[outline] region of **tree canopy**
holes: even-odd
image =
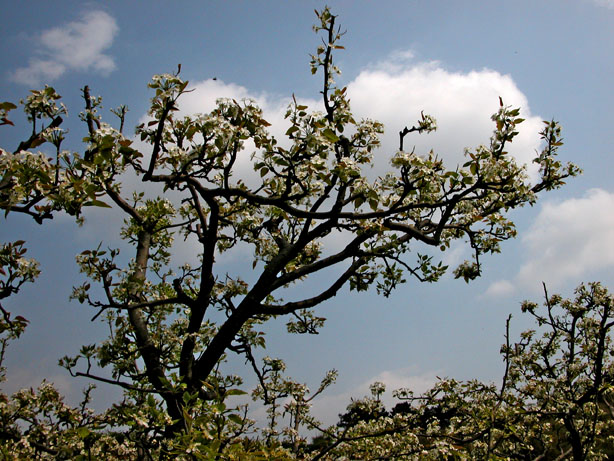
[[[112,111],[118,120],[109,124],[101,115],[102,100],[84,86],[82,119],[88,132],[82,154],[61,148],[67,134],[61,127],[66,111],[53,87],[32,92],[21,104],[33,129],[15,150],[0,150],[0,207],[7,213],[25,213],[41,224],[61,211],[83,221],[87,207],[109,208],[109,213],[122,213],[126,221],[114,236],[130,245],[133,253],[126,260],[115,241],[79,253],[76,261],[87,280],[73,289],[72,298],[93,308],[93,319],[108,323],[111,335],[102,343],[83,346],[77,355],[59,361],[71,374],[124,389],[124,400],[100,416],[87,411],[90,389],[80,409],[67,408],[51,385],[44,383],[37,393],[25,391],[2,402],[4,452],[64,457],[106,455],[144,459],[171,457],[237,459],[245,453],[278,459],[305,451],[300,428],[319,426],[308,414],[309,402],[335,380],[335,371],[329,372],[314,393],[284,375],[284,362],[269,357],[259,361],[254,350],[266,347],[262,324],[286,317],[288,333],[316,333],[326,322],[316,309],[345,287],[359,292],[373,288],[385,297],[409,279],[435,283],[447,270],[430,248],[446,251],[455,240],[470,246],[473,258],[453,269],[455,277],[470,281],[481,275],[481,255],[500,251],[500,243],[517,235],[509,211],[536,202],[539,193],[558,188],[579,169],[556,159],[562,132],[556,121],[545,121],[541,136],[545,145],[533,161],[539,165],[539,179],[531,184],[525,169],[507,151],[522,120],[519,109],[503,104],[493,116],[494,132],[487,144],[465,151],[466,163],[447,167],[435,152],[406,151],[406,136],[436,130],[436,120],[428,114],[399,131],[399,148],[391,157],[390,172],[373,180],[367,170],[377,159],[383,125],[371,119],[355,120],[345,89],[334,83],[338,70],[333,59],[343,34],[330,10],[318,11],[315,31],[323,38],[311,60],[311,72],[322,76],[322,109],[314,110],[294,100],[285,113],[290,126],[281,140],[271,135],[261,109],[252,100],[218,100],[213,112],[187,116],[181,112],[181,97],[191,89],[179,73],[155,75],[149,84],[152,94],[148,121],[136,127],[135,137],[124,135],[125,106]],[[442,439],[450,443],[477,434],[490,437],[485,449],[492,454],[497,440],[492,423],[511,405],[506,399],[522,395],[534,345],[529,334],[515,350],[505,349],[508,371],[501,392],[476,384],[441,383],[425,400],[430,403],[441,394],[465,397],[469,406],[477,388],[485,397],[489,418],[463,419],[461,428],[443,422],[435,430],[451,430]],[[223,375],[218,368],[228,354],[242,355],[261,383],[252,395],[269,407],[269,428],[258,437],[246,438],[255,429],[244,407],[230,405],[229,397],[243,393],[241,377]],[[14,294],[39,273],[36,263],[23,257],[25,241],[3,244],[0,299]],[[350,417],[341,432],[325,432],[332,442],[315,458],[354,446],[358,440],[384,444],[372,431],[406,437],[397,425],[363,429]],[[240,246],[255,275],[247,281],[244,274],[221,273],[217,266],[229,250]],[[564,422],[574,455],[587,447],[574,415]],[[329,283],[298,299],[292,287],[322,272]],[[18,336],[28,322],[23,317],[12,318],[3,307],[5,342]],[[198,265],[176,264],[170,258],[182,244],[200,256]],[[587,408],[603,395],[601,381],[583,387]],[[554,338],[538,360],[545,361],[542,377],[555,370],[550,354],[557,351]],[[18,106],[7,101],[0,105],[2,125],[12,125],[8,114]],[[424,426],[427,404],[407,414]],[[430,450],[423,436],[412,431],[412,447]],[[277,431],[281,408],[292,420],[284,432]],[[249,155],[254,174],[246,174],[237,167]],[[609,312],[602,314],[601,336],[610,329]],[[595,353],[588,361],[603,360],[605,342]],[[33,151],[41,145],[52,146],[53,154]],[[530,435],[534,447],[542,443],[543,435]],[[540,410],[550,418],[559,418],[557,410]],[[552,320],[553,338],[563,328]],[[572,318],[590,332],[581,315]],[[368,421],[381,421],[378,412]]]
[[[611,330],[614,325],[614,297],[599,282],[578,286],[574,299],[564,299],[559,295],[550,296],[545,290],[545,302],[542,310],[535,302],[524,302],[521,310],[534,318],[536,329],[523,332],[514,344],[509,336],[510,315],[507,324],[506,343],[500,348],[506,367],[499,386],[474,380],[463,383],[453,379],[442,379],[424,395],[415,395],[410,388],[395,390],[399,403],[389,411],[385,409],[379,399],[384,389],[381,384],[372,386],[372,396],[353,402],[335,427],[329,429],[328,455],[335,459],[600,459],[611,459],[614,436],[612,380],[614,368]]]

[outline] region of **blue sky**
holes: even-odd
[[[316,413],[329,421],[347,405],[350,396],[360,397],[374,379],[386,382],[390,390],[406,385],[422,391],[439,376],[497,380],[503,371],[499,352],[508,313],[514,313],[513,334],[530,326],[518,310],[522,299],[541,299],[541,282],[568,297],[581,281],[600,280],[614,289],[614,197],[612,144],[614,60],[614,2],[610,0],[436,1],[330,1],[330,7],[347,33],[337,59],[356,114],[381,120],[386,126],[380,158],[371,174],[383,173],[397,142],[397,132],[424,110],[438,119],[439,132],[410,140],[421,150],[433,149],[451,165],[459,161],[464,148],[488,142],[491,129],[490,114],[497,109],[499,95],[510,105],[520,105],[526,120],[512,153],[525,162],[539,147],[540,120],[558,119],[563,126],[565,143],[560,156],[581,166],[585,173],[561,190],[544,195],[535,207],[513,213],[519,229],[517,240],[503,244],[503,253],[486,259],[484,277],[468,285],[449,277],[431,286],[411,281],[386,300],[372,293],[357,295],[345,291],[318,309],[329,321],[319,336],[287,336],[283,321],[269,325],[269,354],[286,359],[290,375],[315,387],[328,368],[339,369],[339,381],[315,406]],[[195,91],[186,96],[181,107],[186,112],[209,111],[216,97],[253,97],[262,106],[275,134],[284,132],[283,112],[292,94],[319,110],[320,77],[309,74],[309,56],[320,42],[311,29],[320,1],[94,2],[2,2],[0,99],[16,102],[30,90],[49,83],[62,95],[69,110],[70,149],[78,151],[85,132],[77,117],[82,105],[78,90],[86,84],[103,97],[105,110],[125,103],[129,108],[127,127],[135,126],[145,115],[150,95],[145,85],[153,74],[174,71],[179,63]],[[105,336],[104,326],[88,323],[93,311],[67,300],[72,285],[80,282],[73,255],[102,241],[113,243],[118,220],[93,210],[82,229],[62,215],[41,227],[21,216],[10,215],[0,223],[0,239],[27,239],[30,256],[41,260],[42,278],[6,304],[32,321],[25,335],[9,349],[7,391],[37,384],[47,376],[72,398],[87,383],[72,379],[56,366],[58,358]],[[2,127],[1,146],[10,151],[29,128],[16,116],[17,127]],[[468,256],[460,245],[441,257],[452,265]],[[238,251],[224,262],[228,271],[239,269],[242,255]],[[109,389],[99,388],[100,406],[113,397]],[[228,368],[241,372],[241,362],[231,363]]]

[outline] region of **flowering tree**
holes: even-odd
[[[314,310],[346,287],[359,292],[373,287],[386,297],[409,277],[435,283],[448,268],[425,253],[413,253],[410,248],[449,248],[453,240],[466,240],[474,256],[453,271],[468,282],[481,274],[480,256],[499,251],[501,242],[516,235],[514,225],[504,214],[512,209],[534,203],[539,192],[556,188],[579,171],[574,165],[562,165],[555,157],[561,142],[559,124],[547,121],[541,134],[545,145],[534,161],[540,166],[540,180],[531,185],[524,169],[506,152],[521,121],[518,110],[502,105],[493,118],[495,129],[489,144],[467,152],[465,165],[448,170],[434,152],[424,155],[403,150],[405,136],[435,130],[435,120],[424,113],[415,125],[401,129],[399,150],[392,156],[390,173],[371,181],[366,176],[384,128],[378,121],[354,119],[345,88],[336,87],[333,52],[339,49],[342,34],[328,8],[322,10],[315,29],[324,39],[311,60],[311,73],[323,72],[323,111],[313,111],[295,101],[287,109],[287,143],[276,140],[267,130],[269,124],[253,101],[219,100],[211,114],[181,116],[181,98],[190,88],[178,73],[155,76],[149,86],[154,92],[149,113],[150,121],[137,127],[136,134],[147,150],[123,134],[125,107],[112,112],[120,118],[116,128],[101,119],[101,98],[91,97],[89,88],[83,88],[85,111],[80,115],[89,130],[83,154],[63,150],[62,116],[66,111],[52,87],[33,92],[23,104],[33,132],[14,152],[0,151],[0,206],[7,212],[24,212],[40,222],[62,210],[81,220],[84,206],[112,207],[126,216],[125,226],[117,234],[135,248],[132,260],[123,264],[115,247],[88,249],[77,256],[78,265],[89,280],[74,289],[72,297],[95,308],[95,317],[107,321],[112,333],[104,343],[84,346],[76,357],[64,357],[60,363],[74,375],[122,387],[126,391],[125,414],[155,446],[164,445],[164,452],[184,451],[208,453],[226,449],[250,426],[241,408],[226,408],[227,397],[239,393],[240,378],[220,374],[219,366],[229,352],[243,355],[256,371],[265,403],[273,394],[265,370],[271,363],[257,364],[252,351],[266,344],[259,326],[270,319],[287,316],[289,333],[315,333],[325,322]],[[253,283],[246,282],[241,274],[221,275],[216,265],[228,250],[239,245],[252,248],[252,268],[257,274]],[[288,288],[325,270],[331,282],[308,296],[287,301]],[[200,264],[171,267],[170,260],[178,235],[199,252]],[[287,407],[296,428],[305,421],[306,391],[290,386],[287,395],[295,395],[295,407]],[[258,181],[239,176],[236,165],[249,143],[255,147],[252,164]],[[132,193],[121,188],[127,173],[162,188],[168,199],[151,187]],[[55,146],[55,158],[31,151],[43,142]],[[6,113],[16,107],[10,103],[0,105],[2,124],[11,124]],[[343,235],[342,248],[326,246],[329,235]],[[94,373],[93,365],[109,369],[111,378]],[[333,382],[330,373],[322,384]]]
[[[536,331],[529,330],[523,333],[520,341],[511,347],[504,346],[503,351],[509,364],[506,389],[514,399],[523,404],[513,406],[520,420],[516,443],[523,441],[525,449],[549,457],[566,455],[575,460],[590,459],[606,459],[614,453],[611,448],[614,444],[614,394],[611,387],[614,382],[614,348],[612,342],[612,329],[614,325],[614,297],[599,283],[578,286],[574,299],[564,299],[559,295],[550,296],[545,292],[545,312],[540,312],[536,303],[524,302],[521,309],[533,316],[540,328]]]
[[[546,296],[543,312],[532,302],[524,302],[521,309],[533,316],[539,330],[526,330],[517,343],[509,344],[509,318],[507,340],[501,351],[507,367],[500,387],[475,381],[461,382],[451,379],[441,380],[423,395],[416,396],[409,390],[400,389],[396,393],[401,402],[387,412],[375,397],[353,402],[336,427],[325,431],[330,442],[312,458],[328,456],[338,459],[440,459],[447,456],[462,459],[610,459],[614,452],[614,394],[611,389],[614,379],[614,348],[610,337],[614,323],[614,297],[599,283],[578,286],[575,299],[563,299],[560,295]]]

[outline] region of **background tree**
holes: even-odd
[[[395,393],[402,401],[389,412],[380,410],[374,417],[354,419],[348,426],[346,414],[341,417],[338,427],[324,431],[332,441],[314,457],[329,456],[333,458],[358,456],[362,459],[519,459],[610,459],[613,454],[614,430],[612,385],[614,381],[614,351],[610,334],[614,323],[614,297],[599,283],[578,286],[575,299],[563,299],[560,295],[547,296],[542,310],[533,302],[524,302],[521,309],[533,316],[538,330],[523,331],[518,342],[510,345],[508,324],[507,341],[501,351],[507,367],[500,387],[475,381],[461,382],[451,379],[443,379],[423,395],[416,396],[409,390],[400,389]],[[372,397],[352,403],[349,409],[374,407],[376,401]]]
[[[524,169],[506,151],[522,121],[518,111],[502,104],[493,118],[496,127],[489,144],[467,152],[467,163],[449,170],[433,152],[423,155],[403,150],[406,135],[435,130],[435,119],[423,114],[417,124],[400,132],[400,148],[391,159],[392,172],[370,181],[366,174],[384,127],[374,120],[354,120],[345,88],[335,86],[333,56],[342,34],[328,8],[323,10],[314,29],[324,37],[311,61],[312,73],[323,73],[323,111],[312,111],[294,101],[286,111],[288,143],[278,141],[267,132],[268,123],[253,101],[220,100],[210,114],[180,116],[180,96],[189,89],[178,73],[155,76],[149,86],[154,92],[149,113],[150,121],[137,127],[137,137],[151,148],[149,152],[122,134],[125,108],[117,110],[119,130],[104,122],[98,112],[102,101],[83,88],[85,111],[81,116],[89,129],[84,155],[60,149],[65,135],[59,128],[64,108],[55,104],[59,97],[52,88],[33,93],[23,104],[33,127],[32,136],[13,153],[3,150],[0,159],[2,209],[27,213],[39,221],[62,209],[80,218],[83,206],[114,207],[127,217],[119,236],[134,247],[134,257],[125,264],[115,246],[83,251],[76,260],[89,281],[75,288],[72,297],[97,309],[94,317],[107,321],[112,335],[101,344],[85,346],[76,357],[64,357],[61,362],[71,374],[122,387],[127,394],[122,411],[140,426],[140,437],[150,438],[152,446],[164,445],[164,453],[191,450],[209,454],[226,448],[250,427],[241,408],[226,408],[227,397],[239,393],[241,378],[221,374],[219,367],[229,352],[244,355],[249,362],[253,349],[266,346],[260,324],[280,316],[289,316],[288,331],[295,333],[315,333],[325,322],[313,310],[346,287],[360,292],[373,286],[386,297],[409,276],[435,283],[448,268],[427,253],[431,247],[445,251],[454,240],[465,239],[473,251],[473,259],[455,268],[455,275],[469,281],[481,274],[480,256],[499,251],[500,242],[515,236],[514,224],[504,216],[511,209],[536,202],[537,193],[559,187],[579,170],[573,165],[563,166],[555,157],[561,142],[559,124],[547,121],[541,134],[546,146],[534,161],[541,167],[538,183],[530,184]],[[225,252],[238,245],[250,246],[255,280],[249,284],[241,274],[220,274],[216,267]],[[331,283],[302,298],[286,301],[291,286],[324,271]],[[200,256],[199,265],[170,266],[175,237],[182,237]],[[256,178],[238,176],[237,163],[249,142],[257,149],[252,156]],[[130,193],[122,188],[126,173],[163,188]],[[47,141],[56,147],[55,160],[27,150]],[[110,369],[111,378],[93,372],[93,365]],[[341,249],[329,244],[332,235],[343,237]],[[37,120],[50,120],[44,129],[37,128]],[[424,246],[424,253],[412,253],[414,247]]]
[[[524,405],[515,405],[515,410],[523,417],[519,422],[519,442],[528,445],[533,453],[539,454],[544,458],[566,455],[575,460],[586,459],[606,459],[613,454],[614,430],[614,405],[612,387],[614,380],[614,351],[611,333],[614,322],[614,297],[599,283],[578,286],[574,299],[564,299],[559,295],[549,296],[545,289],[544,313],[540,312],[536,303],[524,302],[521,309],[533,316],[538,326],[537,332],[530,330],[523,333],[519,342],[503,349],[509,361],[509,368],[506,386],[514,399]]]

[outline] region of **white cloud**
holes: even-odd
[[[329,426],[337,423],[339,415],[344,413],[348,405],[354,400],[361,399],[371,395],[369,386],[377,381],[386,384],[386,391],[381,399],[386,409],[391,409],[399,401],[392,398],[393,391],[403,388],[413,391],[415,395],[421,395],[434,386],[438,379],[437,375],[441,375],[442,371],[433,371],[421,372],[412,367],[391,370],[386,370],[341,393],[334,394],[335,385],[330,387],[313,400],[310,414],[325,426]],[[267,419],[266,408],[260,401],[254,403],[246,396],[241,396],[232,400],[233,404],[243,404],[248,403],[250,407],[249,417],[256,421],[258,426],[265,427]],[[304,435],[309,435],[311,431],[303,430]],[[286,398],[281,404],[289,402],[291,398]],[[287,414],[280,419],[287,418]]]
[[[507,280],[500,280],[491,284],[487,290],[484,294],[485,297],[493,297],[495,298],[500,297],[504,297],[510,295],[514,292],[515,288],[514,284]]]
[[[360,399],[371,396],[370,385],[376,382],[385,383],[386,391],[381,397],[381,401],[387,409],[391,409],[399,401],[393,398],[393,391],[403,388],[410,390],[416,395],[421,395],[434,386],[438,380],[438,375],[443,375],[442,371],[431,371],[421,372],[414,367],[408,367],[392,370],[386,370],[341,393],[334,394],[335,385],[330,387],[313,400],[310,414],[322,423],[324,427],[338,423],[339,415],[344,413],[348,405],[354,400]],[[256,421],[258,427],[265,427],[267,419],[266,408],[260,401],[254,402],[246,396],[239,396],[232,399],[232,405],[249,404],[249,417]],[[314,435],[309,431],[302,428],[303,435]],[[282,405],[290,401],[289,397],[280,403]],[[287,423],[287,414],[280,418]],[[310,389],[315,390],[315,386]]]
[[[55,389],[59,391],[60,395],[64,396],[64,402],[73,407],[81,404],[83,397],[82,391],[86,388],[87,382],[83,380],[76,379],[72,377],[64,370],[52,370],[45,364],[39,364],[34,367],[31,363],[24,367],[12,366],[6,380],[2,386],[2,392],[8,395],[12,395],[22,389],[33,389],[35,392],[41,386],[43,379],[48,383],[51,383]],[[121,400],[122,394],[121,390],[112,386],[100,386],[91,394],[93,399],[89,406],[96,411],[103,411],[109,408],[113,404]]]
[[[489,288],[486,294],[503,295],[512,293],[514,285],[536,290],[540,288],[542,280],[551,288],[557,288],[570,281],[575,285],[596,271],[614,267],[614,194],[601,189],[591,189],[581,198],[573,198],[557,203],[544,203],[540,212],[535,221],[522,240],[525,256],[525,261],[513,281],[498,281]]]
[[[593,3],[597,5],[598,6],[604,7],[610,9],[614,9],[614,0],[593,0]]]
[[[533,283],[542,279],[548,283],[556,285],[572,278],[578,278],[589,272],[614,265],[614,194],[600,189],[592,189],[587,192],[584,197],[571,199],[558,203],[545,203],[535,222],[523,239],[529,253],[535,257],[523,265],[518,275],[519,280],[524,283]]]
[[[102,11],[92,11],[86,13],[77,21],[71,22],[63,26],[46,30],[37,39],[37,56],[29,60],[28,66],[19,68],[10,74],[10,79],[16,82],[32,86],[38,85],[42,82],[55,80],[69,70],[86,71],[96,71],[106,76],[116,68],[115,63],[112,57],[104,53],[111,45],[119,29],[114,18]]]
[[[43,378],[41,378],[40,368],[45,368],[44,364],[37,367],[32,367],[24,368],[13,366],[10,372],[7,376],[7,380],[3,384],[3,390],[6,394],[11,395],[22,389],[37,389],[41,384]],[[68,373],[56,372],[50,372],[46,369],[47,373],[45,379],[48,383],[52,383],[57,390],[69,400],[69,404],[74,405],[78,404],[79,395],[77,386],[78,386],[77,380],[71,378]]]
[[[463,149],[489,143],[494,126],[489,117],[498,110],[500,96],[506,105],[521,107],[521,116],[527,120],[520,126],[520,132],[508,150],[521,162],[529,164],[532,179],[536,177],[537,169],[530,163],[540,145],[541,118],[531,114],[527,98],[517,87],[511,76],[486,69],[464,73],[446,70],[439,62],[411,62],[411,53],[396,52],[384,61],[360,73],[348,86],[348,91],[354,111],[358,116],[374,118],[384,123],[387,130],[381,147],[386,154],[376,166],[378,175],[388,167],[388,155],[398,149],[399,141],[398,134],[406,125],[411,126],[418,120],[422,111],[435,117],[438,122],[438,132],[406,138],[404,148],[409,151],[415,144],[417,153],[427,153],[432,149],[452,168],[458,163],[463,163]]]
[[[414,368],[409,367],[393,370],[386,370],[343,393],[332,395],[326,392],[314,400],[311,414],[325,425],[330,425],[337,422],[339,413],[343,413],[352,400],[371,395],[369,386],[375,382],[383,382],[386,386],[386,391],[381,400],[388,409],[392,408],[397,401],[392,396],[392,392],[401,388],[406,388],[419,395],[433,387],[437,380],[437,375],[442,373],[435,371],[419,372]],[[330,389],[334,391],[334,386]]]

